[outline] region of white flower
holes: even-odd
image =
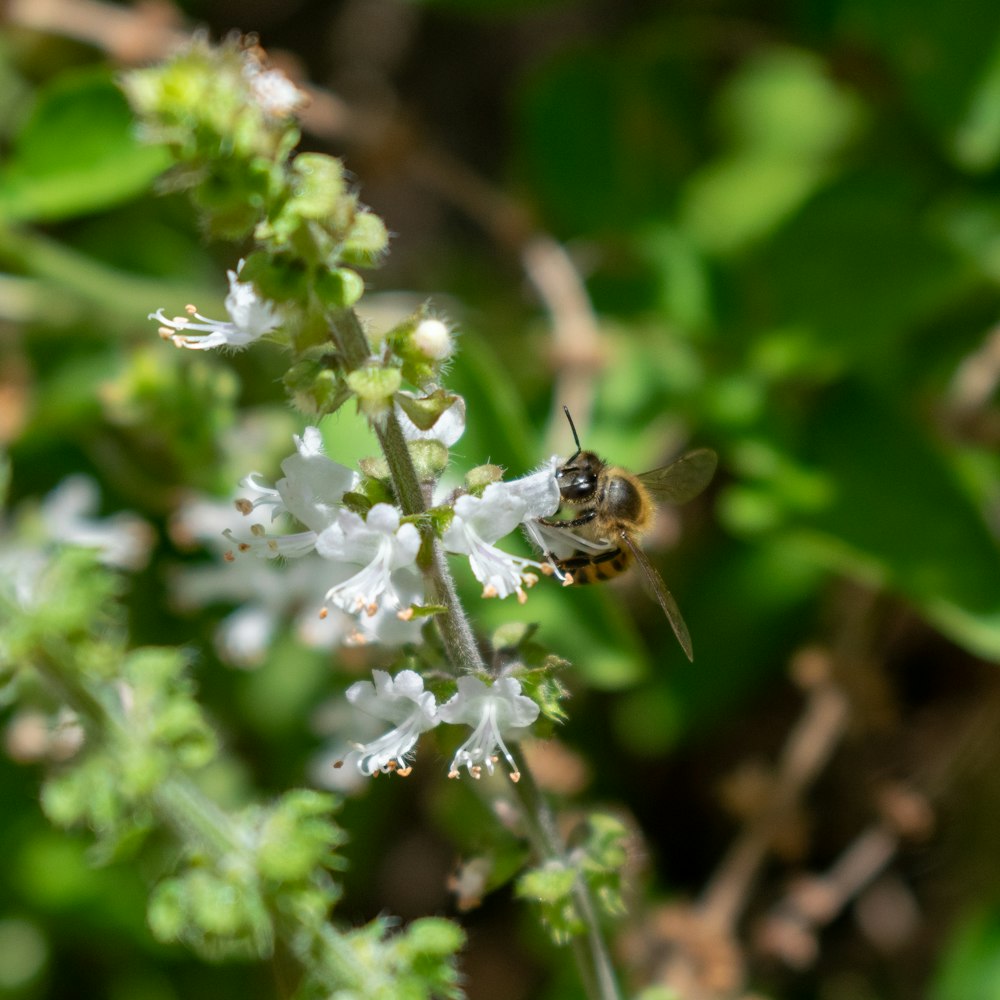
[[[559,507],[560,493],[553,466],[547,466],[542,470],[519,480],[489,484],[480,498],[470,495],[459,497],[454,506],[454,518],[442,536],[446,551],[468,556],[472,570],[478,581],[484,585],[484,596],[497,596],[502,599],[515,592],[522,604],[525,598],[524,585],[530,586],[537,578],[527,571],[531,568],[543,569],[538,562],[509,554],[495,547],[492,543],[515,529],[519,524],[553,514]]]
[[[457,442],[464,432],[466,421],[466,401],[460,396],[456,396],[454,402],[442,412],[432,427],[427,430],[420,430],[397,402],[395,406],[395,412],[404,436],[408,441],[425,440],[435,440],[449,448]],[[414,394],[404,391],[396,394],[416,398]]]
[[[261,525],[251,526],[252,540],[238,540],[227,534],[241,551],[250,551],[264,558],[299,557],[313,550],[319,534],[335,522],[344,494],[355,487],[358,477],[354,471],[329,459],[323,452],[321,432],[315,427],[307,427],[301,437],[294,436],[297,452],[280,463],[285,476],[272,487],[257,473],[251,473],[240,484],[257,495],[252,499],[237,502],[238,509],[246,515],[261,507],[270,507],[272,522],[279,514],[288,513],[307,527],[307,531],[275,537],[266,535]]]
[[[229,321],[214,320],[201,315],[192,304],[186,307],[187,316],[167,318],[162,308],[147,317],[160,323],[159,333],[164,339],[171,340],[176,346],[199,350],[221,347],[243,348],[276,329],[281,322],[275,305],[259,296],[252,284],[237,280],[244,261],[240,261],[237,270],[227,272],[230,288],[224,304],[230,317]]]
[[[137,570],[145,566],[153,540],[152,530],[145,521],[133,513],[121,512],[102,519],[94,517],[99,505],[99,492],[96,482],[84,475],[74,475],[66,478],[47,495],[40,508],[40,514],[47,534],[54,541],[95,549],[102,564],[124,569]]]
[[[316,550],[321,556],[338,564],[342,570],[351,574],[328,590],[326,600],[349,612],[366,611],[368,615],[375,615],[383,596],[388,594],[390,604],[397,609],[403,608],[402,595],[397,592],[394,576],[399,571],[414,564],[420,545],[419,533],[413,524],[400,524],[400,511],[388,504],[381,503],[372,507],[365,519],[350,510],[341,510],[336,522],[322,532],[316,540]],[[362,567],[359,572],[350,572],[352,567]]]
[[[438,720],[449,723],[472,725],[473,732],[457,751],[452,761],[448,777],[459,777],[459,769],[464,766],[473,777],[479,779],[483,766],[489,774],[493,773],[498,751],[503,754],[511,768],[510,778],[516,782],[520,777],[520,773],[504,741],[504,737],[518,740],[539,715],[539,706],[531,699],[521,694],[521,685],[516,679],[508,677],[497,680],[490,686],[474,676],[463,676],[457,680],[458,692],[437,710]]]
[[[266,54],[258,47],[251,47],[244,51],[243,75],[250,89],[251,97],[268,116],[275,118],[284,118],[290,116],[305,106],[309,100],[308,94],[297,87],[281,70],[266,67]]]
[[[412,768],[409,762],[419,735],[437,725],[437,707],[433,693],[423,690],[423,679],[413,670],[403,670],[394,677],[383,671],[373,670],[373,683],[365,681],[355,683],[346,692],[347,700],[362,712],[393,724],[393,728],[374,741],[359,745],[343,760],[356,766],[362,774],[371,775],[378,772],[408,775]]]

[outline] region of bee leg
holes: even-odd
[[[568,529],[582,526],[593,520],[597,515],[597,510],[588,510],[583,514],[575,518],[566,520],[558,520],[547,518],[539,518],[539,522],[549,527]]]

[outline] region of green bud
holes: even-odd
[[[382,456],[377,457],[366,457],[359,460],[359,467],[365,476],[374,481],[384,481],[389,479],[390,475],[389,467],[387,462]]]
[[[304,219],[322,220],[336,214],[341,200],[347,194],[342,163],[335,158],[321,153],[304,152],[297,155],[291,165],[290,173],[291,199],[286,203],[285,210]]]
[[[387,250],[389,238],[387,229],[381,218],[368,210],[361,210],[355,216],[341,250],[341,258],[344,262],[357,266],[370,266],[377,263]]]
[[[292,365],[283,377],[283,384],[299,410],[311,416],[317,417],[333,413],[350,398],[351,393],[340,374],[322,362],[311,359],[303,359]]]
[[[502,479],[503,475],[503,468],[493,464],[485,464],[472,469],[466,474],[465,481],[469,492],[478,495],[489,485]]]
[[[240,272],[240,281],[253,283],[257,290],[263,298],[275,302],[305,302],[309,289],[309,273],[303,262],[290,254],[270,254],[256,251],[247,257]]]
[[[364,283],[362,278],[355,272],[347,268],[338,268],[334,269],[320,268],[316,275],[314,288],[319,299],[329,310],[339,310],[349,308],[356,304],[364,292]]]
[[[349,373],[346,378],[347,384],[358,400],[359,408],[370,420],[379,420],[389,413],[392,407],[394,394],[398,391],[402,383],[402,375],[398,368],[372,364]]]
[[[440,442],[433,440],[417,440],[409,442],[409,449],[418,478],[423,482],[436,480],[446,468],[448,463],[448,448]]]
[[[527,871],[518,880],[517,893],[520,897],[532,899],[538,902],[549,904],[558,903],[568,898],[572,891],[577,875],[576,870],[557,862],[549,862],[543,867]]]
[[[451,921],[435,917],[425,917],[413,921],[407,929],[402,946],[408,954],[444,957],[453,954],[464,945],[465,935],[462,929]]]

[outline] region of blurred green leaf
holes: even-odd
[[[832,390],[814,416],[809,437],[809,461],[832,479],[832,501],[802,522],[815,537],[805,540],[830,564],[894,588],[915,602],[927,617],[954,640],[976,653],[1000,661],[1000,552],[975,506],[959,485],[954,474],[914,421],[906,419],[886,398],[855,382]]]
[[[0,174],[0,221],[50,221],[70,218],[127,201],[148,188],[170,161],[164,149],[141,144],[135,136],[133,118],[124,98],[106,69],[87,69],[64,73],[40,91],[33,111],[17,137],[12,155]]]
[[[730,252],[774,230],[835,172],[837,156],[857,133],[862,118],[860,101],[830,79],[821,61],[803,52],[773,49],[749,61],[731,79],[720,95],[719,116],[730,147],[723,156],[693,175],[686,188],[681,211],[684,228],[692,232],[708,250]]]
[[[942,957],[930,996],[932,1000],[993,1000],[1000,995],[1000,911],[991,909],[966,918],[958,928]]]

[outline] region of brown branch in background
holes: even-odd
[[[744,910],[755,880],[776,836],[806,790],[825,766],[846,729],[849,711],[848,699],[833,678],[828,654],[819,650],[808,650],[799,654],[792,668],[796,679],[806,690],[808,699],[800,719],[789,735],[766,801],[743,829],[707,885],[697,906],[697,911],[705,925],[721,933],[732,934]]]
[[[296,80],[312,99],[300,116],[303,128],[317,137],[354,146],[360,155],[404,169],[418,183],[474,220],[492,239],[516,254],[550,321],[552,332],[551,362],[555,378],[552,409],[546,436],[547,449],[554,452],[565,438],[561,407],[568,404],[582,433],[588,423],[594,395],[594,380],[606,363],[599,327],[582,279],[562,244],[535,227],[526,208],[452,157],[426,143],[399,114],[374,108],[360,113],[330,91]],[[125,9],[91,0],[8,0],[4,15],[7,22],[33,30],[69,37],[96,46],[120,62],[134,64],[161,58],[189,38],[175,6],[156,0]],[[274,63],[295,76],[281,53],[271,53]]]
[[[175,6],[162,0],[147,0],[128,8],[102,3],[97,0],[7,0],[2,12],[4,21],[26,29],[66,37],[89,44],[105,52],[115,60],[127,64],[141,63],[161,58],[183,43],[190,35],[182,26],[182,17]]]
[[[896,856],[905,839],[924,839],[933,830],[934,818],[930,804],[920,793],[902,785],[894,784],[883,789],[878,798],[882,819],[865,830],[848,846],[825,874],[798,877],[790,886],[785,896],[759,923],[755,930],[755,945],[762,953],[778,958],[791,967],[801,969],[813,964],[819,953],[818,932],[833,920],[883,873]],[[904,920],[909,914],[903,907],[895,907]]]

